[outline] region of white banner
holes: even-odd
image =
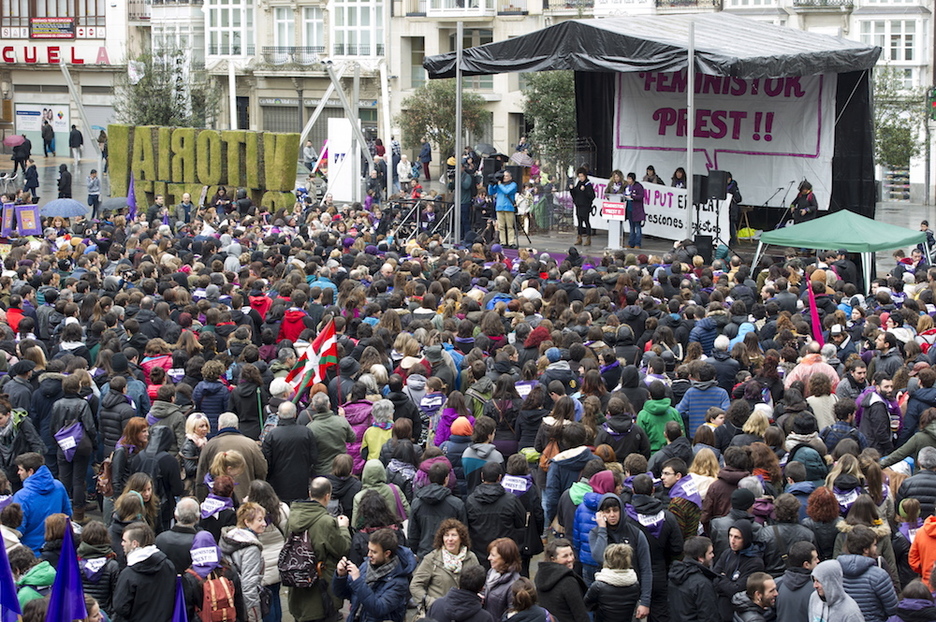
[[[686,189],[647,183],[641,183],[645,191],[644,208],[647,217],[642,230],[643,234],[674,241],[686,239],[685,226],[690,201]],[[693,207],[691,216],[695,231],[702,235],[720,236],[726,242],[729,238],[729,224],[728,201],[717,202],[713,201],[699,207],[697,212]],[[595,229],[609,229],[608,220],[626,220],[620,215],[621,211],[614,202],[610,205],[606,216],[603,204],[609,200],[605,196],[605,190],[609,180],[591,176],[589,178],[595,188],[596,196],[591,224]]]
[[[44,121],[48,121],[52,126],[55,133],[68,133],[70,129],[69,104],[53,104],[45,105],[17,103],[15,107],[16,127],[16,133],[21,134],[27,132],[40,132]]]
[[[358,182],[355,178],[351,152],[353,131],[350,121],[345,118],[328,118],[328,170],[329,190],[335,202],[348,202],[353,201],[353,185]]]
[[[697,74],[696,78],[694,155],[693,168],[697,175],[713,169],[729,171],[737,182],[745,205],[785,208],[795,198],[797,185],[804,180],[811,182],[821,210],[828,209],[831,189],[836,79],[835,74],[771,79],[744,80]],[[641,72],[619,74],[615,118],[615,139],[614,168],[643,178],[647,166],[653,166],[665,183],[669,183],[677,167],[686,167],[687,110],[686,105],[686,74]]]

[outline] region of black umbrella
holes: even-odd
[[[128,197],[113,197],[106,199],[100,204],[100,208],[104,211],[113,211],[123,209],[129,207],[128,202]]]
[[[496,153],[497,149],[491,145],[486,143],[480,143],[475,146],[475,151],[482,156],[487,156]]]

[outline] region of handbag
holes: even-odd
[[[83,439],[85,434],[80,420],[78,420],[68,425],[64,426],[57,432],[54,435],[55,440],[64,454],[65,460],[71,463],[79,445]]]
[[[104,497],[112,497],[114,493],[113,488],[113,474],[112,467],[113,453],[105,458],[100,467],[100,471],[97,477],[95,490]]]

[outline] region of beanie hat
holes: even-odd
[[[545,354],[550,364],[551,363],[555,363],[561,359],[561,352],[557,347],[552,347],[547,350]]]
[[[739,488],[732,492],[731,499],[731,503],[732,509],[743,510],[747,510],[752,507],[755,501],[755,496],[753,492],[745,488]]]
[[[473,424],[469,419],[463,416],[458,416],[452,424],[451,429],[451,434],[462,436],[471,436],[473,429]]]

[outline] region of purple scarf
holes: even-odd
[[[665,515],[663,511],[657,513],[652,515],[646,514],[639,514],[632,504],[625,504],[625,510],[628,516],[644,528],[655,538],[659,538],[662,528],[665,523]]]
[[[202,520],[208,518],[220,512],[225,509],[233,509],[233,502],[231,498],[218,496],[213,493],[209,493],[206,498],[202,503],[200,507]]]
[[[681,498],[691,502],[701,509],[702,505],[702,500],[696,484],[691,475],[686,475],[675,483],[669,492],[670,498]]]
[[[0,512],[12,503],[13,497],[12,495],[0,495]]]
[[[913,524],[906,522],[902,522],[898,524],[898,529],[903,536],[912,544],[916,531],[922,527],[923,521],[918,518]]]
[[[89,559],[83,558],[79,559],[79,566],[85,578],[92,582],[97,583],[100,574],[106,565],[110,558],[109,556],[102,556]]]
[[[616,360],[610,364],[601,366],[600,369],[600,374],[604,375],[603,374],[608,371],[615,368],[620,366],[620,362]]]
[[[841,516],[846,516],[852,506],[863,491],[860,486],[852,489],[842,489],[833,485],[833,492],[839,504]]]

